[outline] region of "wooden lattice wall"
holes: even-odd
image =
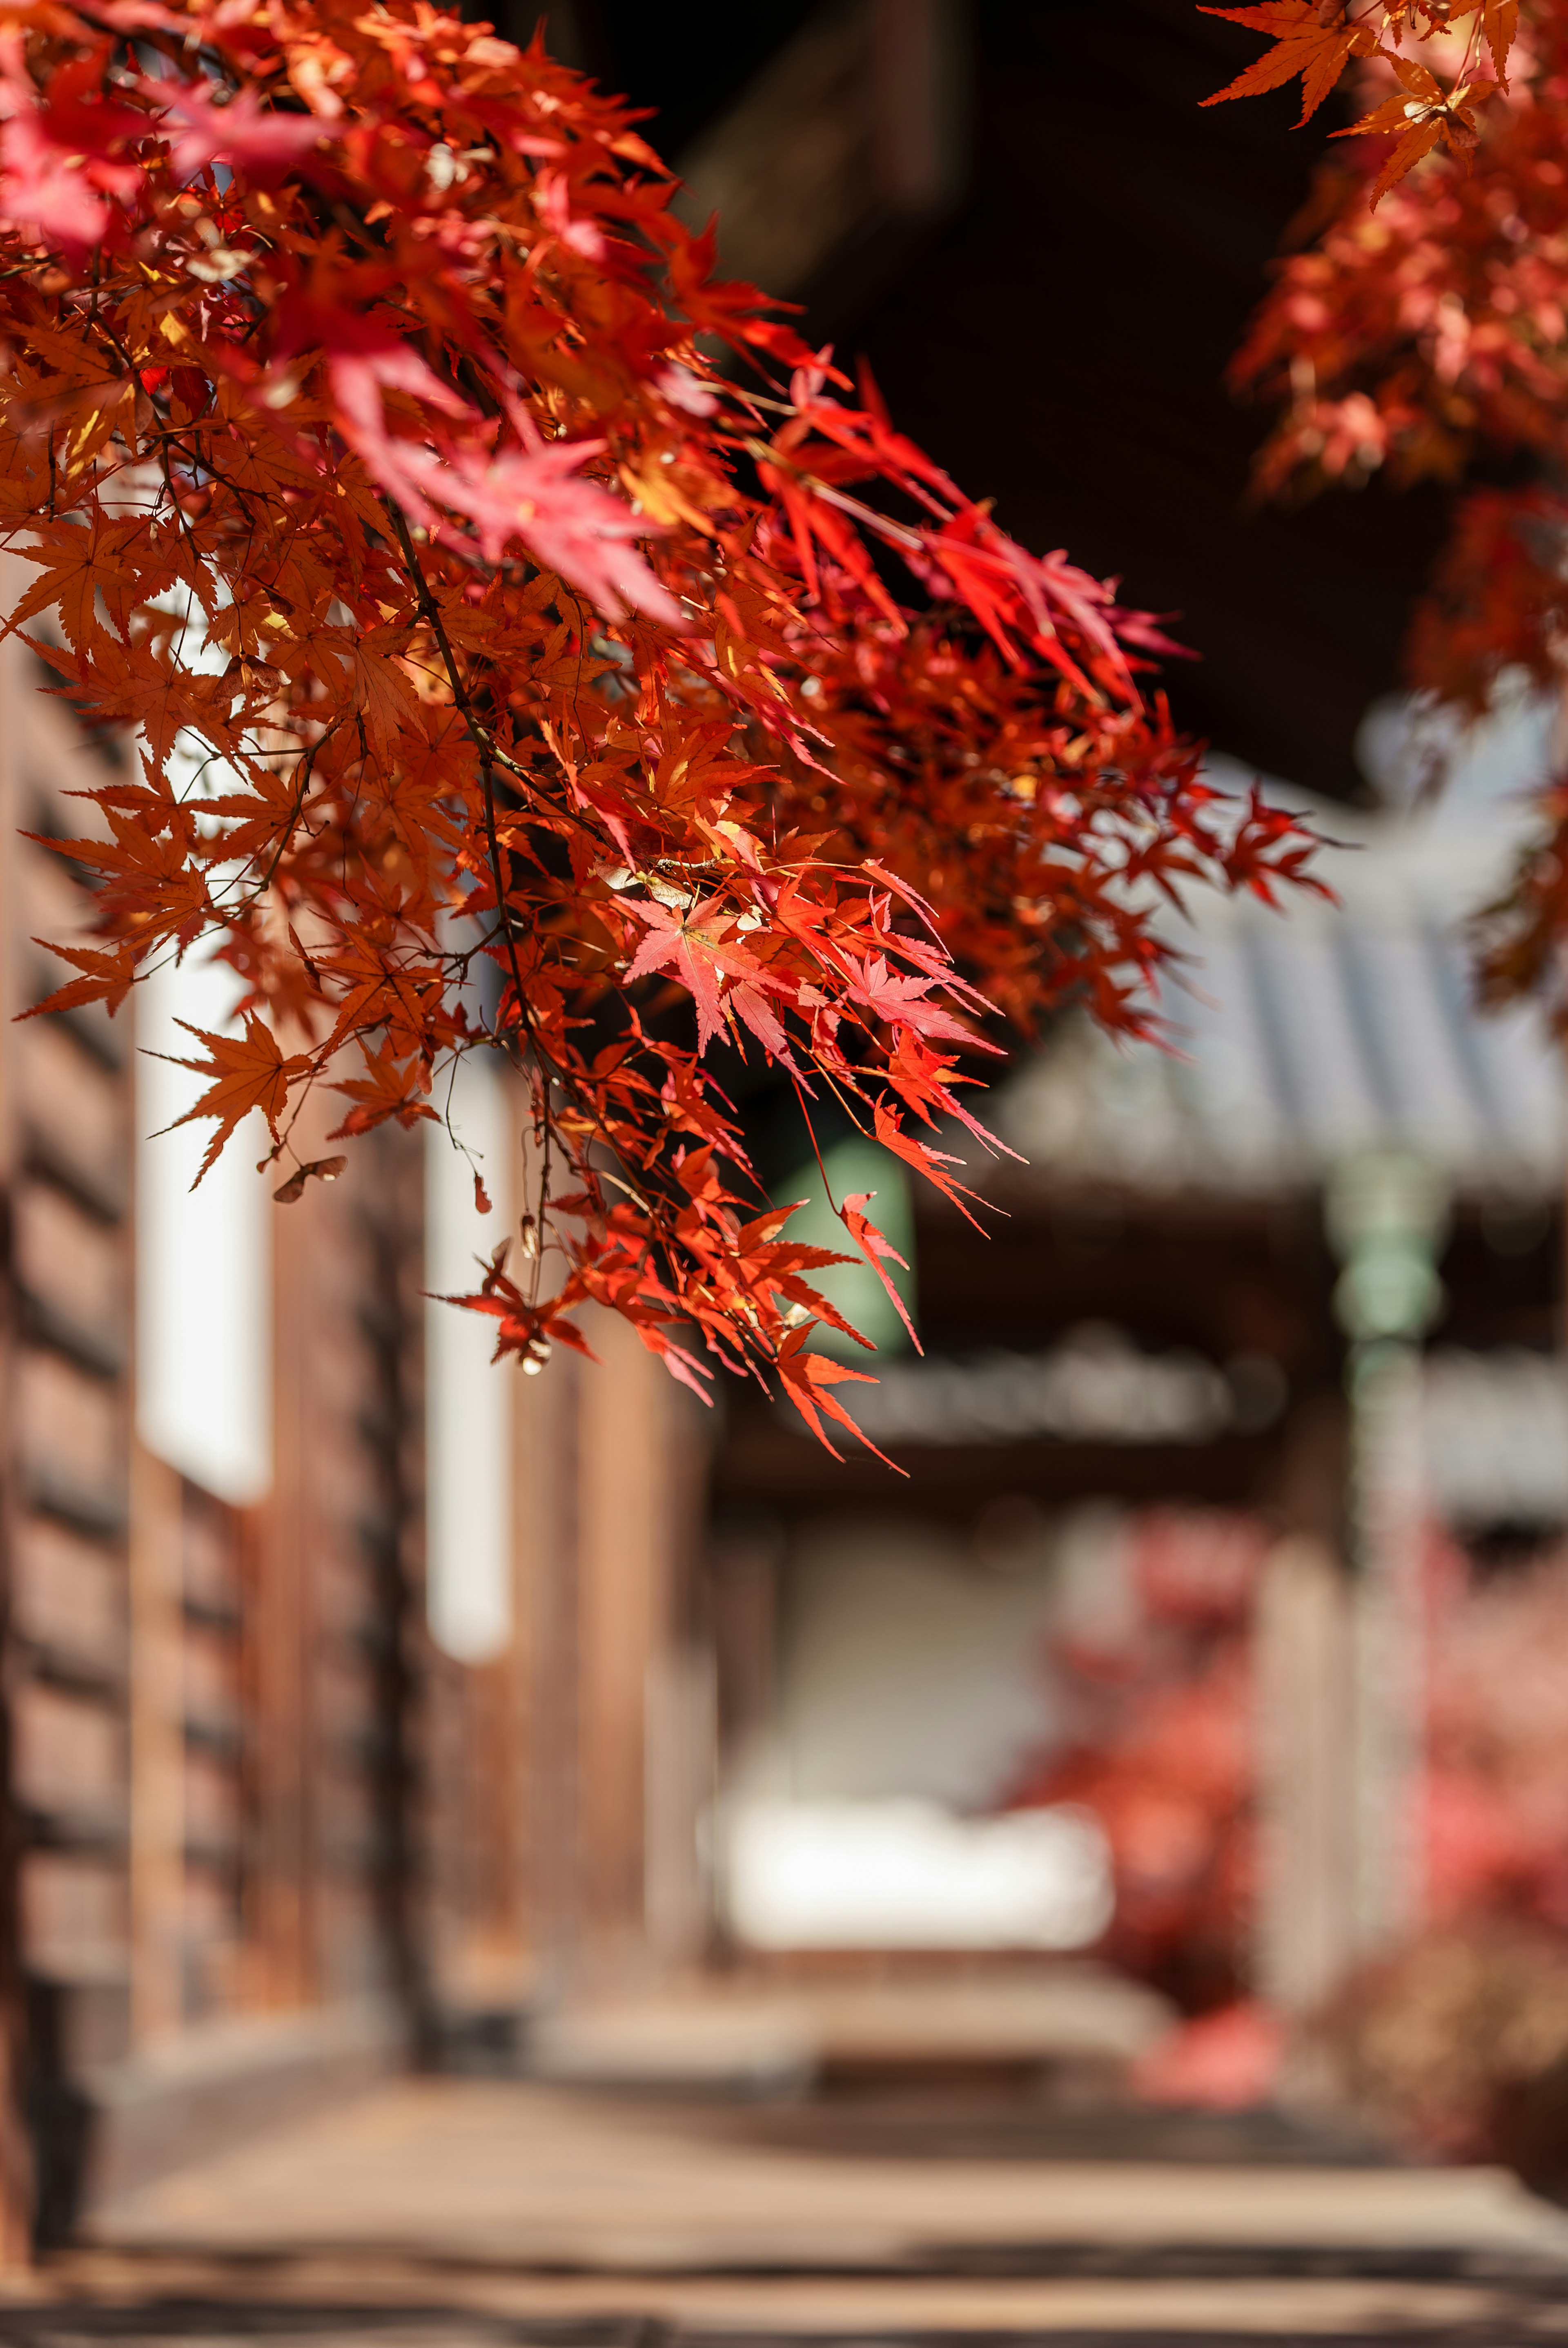
[[[684,1606],[696,1449],[682,1398],[629,1330],[609,1320],[593,1332],[600,1364],[558,1360],[541,1380],[502,1369],[516,1404],[513,1633],[505,1653],[476,1668],[436,1654],[425,1626],[424,1572],[424,1135],[386,1129],[354,1148],[345,1178],[272,1211],[272,1489],[258,1506],[236,1509],[139,1446],[135,1434],[135,1005],[15,1021],[59,981],[60,965],[32,940],[80,933],[92,918],[87,874],[43,842],[89,829],[93,811],[67,795],[131,764],[131,746],[87,734],[24,645],[0,644],[0,2265],[67,2230],[87,2200],[203,2150],[213,2118],[236,2126],[269,2070],[252,2053],[243,2090],[186,2094],[210,2051],[274,2032],[277,2079],[342,2078],[347,2060],[434,2059],[481,2022],[641,1962],[652,1908],[688,1954],[702,1936],[685,1891],[692,1823],[660,1753],[672,1681],[661,1666]],[[296,1139],[305,1156],[325,1154],[333,1108],[323,1098]],[[674,1854],[653,1886],[649,1832]]]
[[[131,1067],[127,1028],[91,1010],[15,1025],[15,1016],[55,984],[59,970],[33,941],[80,926],[87,898],[75,867],[20,830],[67,838],[83,828],[67,792],[76,784],[100,780],[119,747],[86,742],[66,707],[37,694],[34,654],[11,643],[0,671],[0,1152],[5,1210],[3,1506],[7,1715],[4,1988],[17,2075],[12,2109],[25,2111],[36,2154],[36,2183],[14,2143],[5,2167],[6,2234],[14,2241],[35,2200],[46,2227],[55,2219],[79,2148],[86,2114],[79,2081],[90,2068],[124,2054],[129,2041],[128,1560],[131,1491]]]

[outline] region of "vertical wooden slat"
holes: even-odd
[[[179,1630],[181,1669],[179,1723],[183,1817],[181,1849],[183,2014],[190,2023],[231,2015],[243,2008],[251,1990],[252,1970],[247,1939],[245,1800],[248,1786],[251,1724],[247,1720],[244,1614],[250,1526],[246,1513],[182,1478],[179,1535]]]
[[[139,2044],[165,2037],[181,2021],[180,1932],[182,1901],[183,1756],[180,1728],[180,1633],[179,1577],[181,1491],[179,1472],[138,1447],[134,1456],[129,1588],[131,2008],[133,2035]]]
[[[20,1858],[17,1813],[11,1783],[10,1654],[23,1513],[20,1486],[24,1467],[14,1438],[18,1312],[14,1279],[14,1208],[22,1153],[15,1013],[21,1007],[17,948],[20,888],[19,858],[12,851],[19,821],[19,730],[15,704],[19,648],[10,644],[0,656],[0,1247],[4,1251],[4,1276],[0,1278],[0,1632],[7,1666],[0,1674],[0,2270],[12,2270],[26,2260],[36,2204],[35,2177],[24,2121],[23,2049],[24,2013],[20,1961]],[[0,592],[8,602],[16,575],[8,566],[0,569]]]
[[[360,1428],[369,1457],[369,1478],[356,1530],[367,1574],[366,1602],[373,1630],[371,1813],[373,1889],[388,1984],[403,2015],[410,2054],[417,2062],[435,2058],[436,2025],[424,1925],[418,1832],[419,1654],[422,1647],[420,1383],[422,1159],[406,1137],[384,1130],[376,1136],[359,1214],[364,1251],[364,1293],[358,1319],[367,1344],[367,1396]]]

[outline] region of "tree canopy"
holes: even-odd
[[[1258,488],[1269,497],[1301,497],[1328,486],[1358,487],[1379,476],[1399,487],[1428,478],[1459,488],[1446,546],[1409,630],[1407,682],[1450,731],[1485,716],[1520,682],[1563,693],[1568,589],[1568,11],[1560,0],[1406,0],[1348,9],[1329,0],[1267,0],[1260,6],[1214,12],[1272,36],[1272,46],[1217,98],[1241,97],[1301,76],[1305,119],[1345,75],[1362,111],[1346,132],[1367,142],[1322,171],[1306,215],[1233,366],[1236,389],[1277,402],[1277,417],[1258,459]],[[1483,912],[1480,982],[1491,999],[1541,992],[1562,1024],[1568,1014],[1560,950],[1568,921],[1568,791],[1559,780],[1542,793],[1541,828],[1505,900]]]
[[[325,1086],[343,1103],[339,1137],[442,1116],[445,1076],[469,1051],[504,1048],[526,1088],[528,1209],[466,1303],[496,1318],[498,1352],[537,1367],[587,1300],[615,1309],[699,1391],[711,1361],[778,1378],[825,1440],[848,1367],[813,1348],[826,1251],[798,1243],[756,1179],[722,1071],[736,1053],[773,1063],[812,1113],[825,1103],[962,1204],[955,1135],[991,1147],[970,1091],[986,1062],[1070,1001],[1130,1035],[1149,1032],[1165,944],[1156,909],[1192,886],[1309,884],[1310,839],[1287,814],[1212,790],[1155,682],[1165,631],[1061,553],[1033,554],[897,427],[871,381],[809,346],[763,294],[715,276],[715,238],[678,216],[674,182],[626,108],[550,60],[417,0],[36,0],[0,8],[0,541],[36,567],[13,616],[78,708],[140,736],[140,767],[102,783],[94,836],[62,845],[97,877],[96,936],[60,946],[77,973],[51,1001],[119,1004],[149,963],[210,943],[236,973],[240,1030],[192,1038],[214,1153],[260,1108],[292,1199],[339,1159],[299,1163],[290,1138],[302,1100]],[[1368,77],[1369,169],[1341,180],[1316,242],[1287,263],[1237,366],[1246,382],[1288,391],[1265,476],[1460,465],[1488,435],[1540,452],[1558,428],[1563,340],[1557,13],[1542,7],[1513,46],[1510,0],[1466,10],[1271,0],[1228,15],[1276,38],[1226,97],[1302,75],[1309,108],[1347,68]],[[1531,534],[1547,489],[1467,508],[1420,654],[1459,700],[1510,659],[1552,667],[1559,565]],[[866,1194],[834,1202],[848,1251],[885,1272],[888,1251]],[[1496,529],[1523,551],[1479,619],[1470,607]]]

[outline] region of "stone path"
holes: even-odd
[[[1332,2157],[1281,2124],[1209,2123],[899,2097],[861,2106],[673,2102],[501,2080],[404,2080],[155,2185],[100,2213],[87,2243],[48,2266],[34,2292],[0,2310],[0,2348],[68,2348],[178,2338],[200,2348],[266,2341],[294,2348],[759,2348],[833,2339],[869,2348],[913,2340],[979,2348],[1029,2340],[1104,2348],[1245,2348],[1266,2342],[1444,2343],[1448,2348],[1502,2348],[1568,2338],[1568,2219],[1493,2169],[1427,2170]]]

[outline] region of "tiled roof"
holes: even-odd
[[[1333,1164],[1372,1148],[1408,1148],[1443,1166],[1460,1190],[1556,1194],[1565,1164],[1561,1055],[1533,1008],[1484,1015],[1474,1005],[1464,924],[1501,885],[1518,839],[1518,816],[1494,804],[1399,819],[1317,809],[1323,829],[1346,845],[1324,861],[1338,903],[1297,899],[1281,914],[1251,899],[1194,898],[1194,920],[1171,932],[1193,958],[1163,1002],[1173,1052],[1122,1046],[1072,1025],[991,1097],[994,1127],[1046,1183],[1108,1180],[1143,1189],[1276,1193],[1316,1185]]]

